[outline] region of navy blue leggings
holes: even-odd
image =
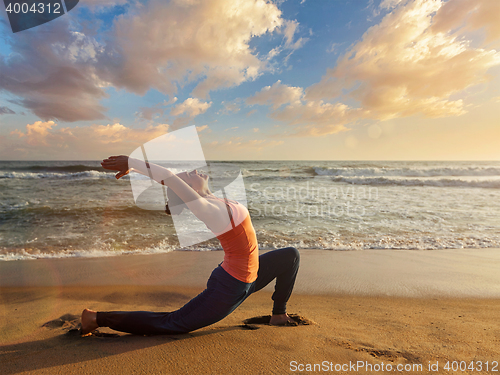
[[[292,292],[299,266],[300,254],[293,246],[268,252],[259,257],[259,267],[257,280],[252,283],[245,283],[238,280],[229,274],[219,265],[212,273],[207,283],[207,288],[181,308],[172,312],[125,311],[97,312],[97,324],[101,327],[109,327],[115,330],[135,334],[175,334],[189,332],[218,322],[235,310],[248,296],[269,284],[272,280],[276,279],[275,290],[272,296],[274,302],[272,314],[286,314],[286,304]]]

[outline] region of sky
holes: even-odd
[[[81,0],[71,12],[48,23],[13,34],[4,7],[0,4],[0,160],[99,160],[111,155],[128,155],[143,143],[186,126],[196,125],[205,157],[213,160],[500,160],[500,1],[496,0],[199,0],[160,0],[138,1],[116,0]]]

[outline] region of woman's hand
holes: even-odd
[[[128,165],[128,161],[129,157],[124,155],[119,156],[111,156],[101,162],[101,166],[105,169],[113,170],[115,171],[119,171],[115,176],[116,180],[126,175],[130,172]]]

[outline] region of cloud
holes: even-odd
[[[327,48],[326,52],[328,53],[332,53],[338,49],[336,48],[340,46],[340,43],[336,43],[334,42]]]
[[[79,2],[79,6],[84,6],[88,7],[92,9],[96,8],[98,9],[116,6],[118,5],[122,5],[126,4],[129,0],[84,0]]]
[[[196,129],[198,133],[199,133],[207,129],[208,129],[207,132],[210,132],[211,131],[208,126],[209,125],[204,125],[200,126],[196,126]]]
[[[162,116],[167,109],[160,107],[166,107],[171,105],[177,102],[178,98],[173,96],[171,99],[158,103],[151,107],[139,107],[139,111],[135,112],[134,114],[136,118],[145,120],[149,121],[156,120]]]
[[[366,119],[384,120],[418,114],[431,118],[463,115],[466,111],[466,105],[460,95],[468,87],[486,82],[491,78],[487,74],[488,69],[500,64],[500,53],[480,47],[472,47],[472,42],[464,37],[458,37],[456,27],[473,18],[469,13],[474,10],[474,19],[481,19],[486,27],[491,19],[482,16],[484,9],[496,9],[489,0],[480,0],[473,6],[467,5],[461,0],[451,0],[446,3],[434,0],[394,1],[383,1],[381,6],[395,10],[385,16],[379,24],[370,28],[363,36],[362,40],[352,46],[344,55],[339,58],[335,67],[329,70],[320,82],[306,89],[289,86],[278,81],[271,86],[267,86],[245,101],[248,105],[256,104],[272,106],[269,117],[296,127],[294,131],[288,130],[278,136],[321,136],[346,131],[357,122]],[[453,11],[453,23],[443,24],[449,17],[444,17],[441,12]]]
[[[251,39],[281,29],[285,24],[280,11],[274,3],[261,0],[246,1],[206,0],[179,0],[166,3],[159,0],[153,0],[135,11],[116,20],[112,41],[112,45],[102,57],[100,75],[117,87],[122,87],[137,94],[144,95],[151,87],[165,94],[175,94],[178,85],[184,85],[191,82],[198,82],[192,93],[195,97],[206,98],[210,90],[231,87],[256,78],[264,71],[269,68],[266,61],[259,59],[258,54],[249,46]],[[294,29],[287,23],[286,42],[291,45]]]
[[[168,100],[164,100],[162,104],[162,105],[167,106],[177,102],[178,98],[176,97],[172,97],[172,98],[167,101]]]
[[[500,18],[500,2],[497,0],[477,0],[473,1],[463,0],[453,0],[445,3],[436,14],[434,18],[434,22],[432,28],[434,32],[446,32],[458,28],[470,31],[484,28],[486,32],[486,43],[500,38],[500,24],[498,21]]]
[[[164,108],[159,108],[159,104],[156,105],[152,107],[140,107],[138,112],[134,113],[138,118],[147,120],[149,121],[153,119],[153,117],[157,118],[161,116],[164,112]],[[162,104],[161,102],[160,105]]]
[[[213,102],[205,102],[201,101],[197,98],[187,98],[184,102],[177,105],[169,112],[173,116],[181,116],[173,119],[173,127],[176,129],[180,128],[188,124],[193,119],[197,116],[206,112],[211,106]]]
[[[295,19],[294,21],[284,20],[283,25],[278,32],[284,35],[284,43],[270,50],[265,60],[270,64],[270,71],[276,71],[276,64],[271,63],[272,60],[286,50],[286,55],[283,60],[283,65],[286,66],[288,65],[288,61],[292,54],[297,50],[303,47],[308,40],[309,42],[309,38],[303,38],[301,37],[296,40],[294,40],[296,34],[299,26],[299,24]],[[291,66],[288,66],[288,70],[292,68]]]
[[[282,84],[280,80],[279,80],[271,86],[267,86],[262,89],[253,96],[246,99],[246,103],[250,105],[258,104],[263,105],[269,105],[276,109],[285,104],[290,103],[295,103],[301,100],[304,94],[303,88],[297,87],[293,87],[286,85]]]
[[[238,103],[236,103],[240,100],[235,100],[235,101],[227,103],[223,101],[221,103],[224,107],[223,109],[218,112],[218,114],[224,114],[237,113],[240,111],[240,107]]]
[[[284,27],[283,31],[285,42],[284,48],[287,49],[296,50],[302,47],[309,39],[307,38],[300,38],[294,41],[294,37],[296,33],[299,23],[295,20],[293,21],[284,21]]]
[[[344,104],[340,103],[326,103],[322,101],[310,101],[297,102],[270,113],[270,117],[276,120],[282,121],[291,125],[300,125],[292,132],[288,130],[278,136],[323,136],[329,134],[333,134],[349,130],[346,126],[366,116],[362,110],[351,108]]]
[[[51,22],[39,27],[36,32],[30,30],[7,37],[5,41],[11,49],[11,53],[7,56],[0,55],[0,91],[5,91],[16,96],[10,102],[25,107],[45,121],[58,119],[64,121],[93,120],[103,118],[105,109],[98,101],[108,96],[102,88],[105,84],[97,77],[92,64],[96,57],[99,47],[96,41],[77,32],[71,32],[68,27],[68,19],[63,17],[57,22]]]
[[[196,98],[187,98],[184,102],[177,105],[171,110],[170,114],[174,116],[178,116],[185,113],[188,117],[193,118],[197,116],[206,112],[213,102],[203,102]]]
[[[214,141],[210,143],[203,145],[207,152],[208,153],[218,152],[222,151],[228,155],[240,155],[245,152],[252,151],[259,152],[267,148],[271,147],[275,147],[284,144],[283,140],[275,141],[277,140],[260,139],[246,140],[241,137],[233,137],[229,140],[225,141]]]
[[[371,118],[384,120],[391,118],[422,114],[427,117],[457,116],[465,113],[465,106],[461,99],[452,100],[450,97],[463,91],[468,87],[488,81],[487,69],[500,64],[500,52],[472,47],[470,42],[454,34],[451,28],[465,21],[466,11],[454,14],[462,18],[455,18],[452,24],[440,25],[440,13],[444,7],[463,3],[463,0],[451,0],[447,3],[433,0],[417,0],[403,3],[387,16],[377,25],[370,28],[363,36],[362,40],[354,45],[320,81],[306,90],[306,100],[338,100],[345,91],[348,97],[357,101],[362,109],[368,112]],[[492,4],[487,1],[477,1],[477,7],[482,8]],[[396,1],[386,1],[387,5],[396,5]],[[485,26],[490,24],[484,20]]]
[[[9,133],[12,135],[18,135],[19,138],[26,137],[25,140],[26,144],[30,146],[38,146],[36,145],[48,146],[47,137],[51,128],[55,126],[55,123],[52,121],[44,122],[40,121],[36,121],[35,123],[26,125],[26,134],[17,129]]]
[[[2,147],[0,151],[0,159],[29,159],[34,157],[38,159],[61,159],[65,160],[98,159],[115,154],[127,154],[144,143],[168,132],[169,124],[150,125],[144,129],[134,129],[118,123],[103,125],[97,124],[81,127],[65,127],[61,128],[53,121],[37,121],[32,124],[27,124],[24,131],[14,130],[8,135],[2,135]]]
[[[321,100],[305,100],[303,88],[288,86],[278,81],[271,86],[267,86],[253,96],[246,99],[246,103],[250,105],[258,104],[271,106],[273,110],[268,115],[273,119],[287,123],[292,126],[297,125],[297,131],[281,133],[279,136],[318,136],[336,133],[348,130],[345,125],[357,120],[363,116],[362,110],[350,108],[346,105],[341,103],[328,103]]]
[[[40,26],[34,31],[29,31],[12,36],[5,34],[6,41],[12,52],[7,56],[0,55],[0,90],[13,95],[12,103],[25,107],[44,121],[65,121],[96,120],[105,118],[106,108],[99,103],[108,96],[105,88],[112,87],[125,90],[141,95],[152,89],[171,95],[177,91],[178,86],[193,85],[192,97],[206,98],[211,90],[231,87],[256,78],[264,72],[272,70],[273,66],[265,51],[258,51],[250,45],[252,39],[278,32],[286,34],[283,43],[289,48],[299,48],[302,42],[293,40],[298,22],[283,20],[281,12],[274,3],[263,0],[241,0],[237,1],[215,0],[173,0],[169,2],[153,0],[147,2],[128,2],[127,13],[116,17],[111,28],[97,37],[97,28],[88,27],[86,18],[62,18]],[[124,0],[87,1],[85,5],[96,8],[125,4]],[[146,119],[154,115],[143,109],[143,115]]]
[[[4,106],[0,107],[0,115],[9,114],[15,114],[15,112],[9,108]]]
[[[72,63],[78,63],[97,62],[96,58],[98,53],[104,49],[95,39],[77,31],[68,31],[72,38],[69,45],[62,42],[56,42],[52,43],[51,47],[62,59]]]
[[[380,4],[380,8],[385,9],[392,9],[398,6],[399,4],[404,3],[405,0],[383,0]]]

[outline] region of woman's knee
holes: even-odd
[[[294,263],[299,263],[300,261],[300,254],[298,250],[294,247],[288,247],[287,250],[288,257],[293,260]]]

